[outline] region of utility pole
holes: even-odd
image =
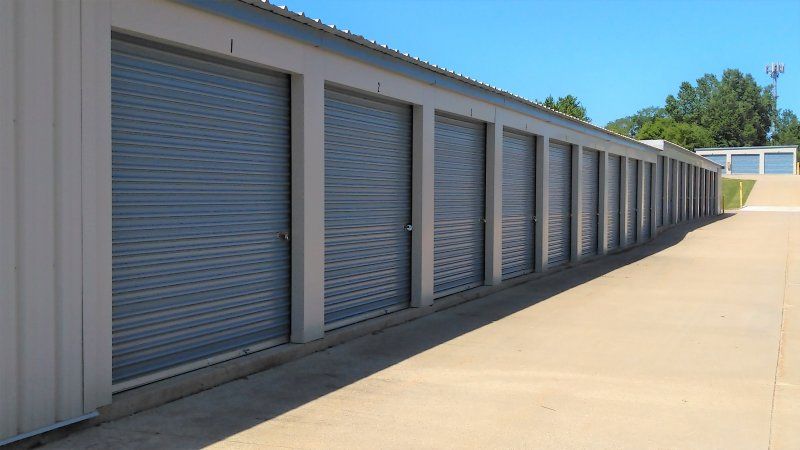
[[[780,74],[784,73],[784,63],[771,63],[766,65],[766,72],[773,80],[771,88],[775,104],[774,106],[775,114],[772,120],[772,128],[771,133],[775,133],[777,115],[778,113],[778,103],[777,105],[778,97],[777,83]]]

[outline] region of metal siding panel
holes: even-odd
[[[794,174],[794,165],[795,155],[787,153],[765,153],[764,158],[764,174]]]
[[[626,222],[626,230],[624,244],[629,245],[635,243],[637,236],[636,222],[637,214],[637,198],[638,184],[637,182],[638,168],[637,160],[628,157],[627,162],[626,182],[627,200],[627,205],[625,218]]]
[[[740,155],[731,155],[731,174],[759,174],[759,154],[742,154]]]
[[[571,197],[571,149],[569,145],[552,142],[550,143],[548,193],[548,205],[549,209],[548,222],[548,268],[568,263],[570,256]]]
[[[327,89],[325,95],[325,326],[330,329],[407,307],[410,301],[411,235],[405,228],[411,221],[412,110],[410,106],[385,103],[338,91]]]
[[[485,169],[486,125],[450,118],[436,114],[435,121],[434,162],[434,297],[440,297],[481,285],[484,281],[485,201]]]
[[[607,249],[611,250],[619,247],[620,243],[621,217],[621,157],[614,155],[608,155],[607,180]]]
[[[502,205],[503,211],[502,234],[502,278],[506,279],[532,272],[534,263],[535,197],[535,141],[533,137],[505,131],[503,135],[503,186]]]
[[[651,211],[651,192],[653,188],[652,183],[652,163],[645,162],[643,167],[644,171],[643,176],[643,206],[642,210],[643,218],[643,235],[646,240],[650,239],[651,233]]]
[[[582,171],[581,181],[582,185],[581,194],[581,246],[580,253],[582,256],[593,255],[597,253],[598,237],[597,238],[598,226],[599,180],[599,152],[590,150],[583,150],[583,155],[581,171]]]
[[[164,371],[178,371],[183,364],[197,364],[223,354],[248,352],[252,345],[288,341],[289,323],[290,246],[276,234],[290,229],[290,138],[289,80],[286,76],[246,69],[185,52],[115,39],[112,44],[112,86],[113,380],[117,383]]]

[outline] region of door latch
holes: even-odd
[[[411,224],[406,224],[404,228],[405,230],[410,232],[413,231],[413,225]]]
[[[289,233],[284,231],[279,231],[281,232],[276,233],[277,238],[286,241],[290,241],[290,237]]]

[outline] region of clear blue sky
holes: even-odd
[[[779,80],[779,107],[792,109],[800,116],[800,0],[784,1],[501,1],[432,0],[428,1],[330,0],[272,0],[288,7],[413,55],[528,98],[543,100],[549,93],[557,97],[572,93],[582,101],[594,123],[601,125],[647,106],[663,105],[666,95],[676,92],[682,81],[694,81],[705,73],[720,75],[725,68],[736,68],[753,75],[762,86],[771,81],[764,71],[765,64],[774,61],[785,62],[786,72]]]

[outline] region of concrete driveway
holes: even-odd
[[[85,430],[46,447],[51,449],[246,448],[605,448],[800,449],[800,213],[742,212],[690,228],[679,225],[650,244],[603,260],[587,264],[327,350],[268,371],[127,418]]]
[[[800,207],[800,176],[794,175],[739,175],[737,176],[725,176],[725,178],[744,179],[748,179],[757,180],[747,200],[747,206],[753,206]]]

